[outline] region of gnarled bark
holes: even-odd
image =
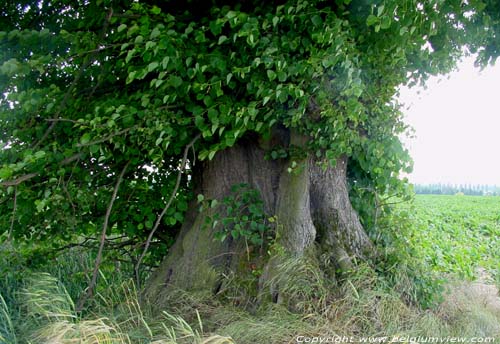
[[[269,215],[276,215],[278,225],[275,241],[290,257],[300,257],[310,251],[329,255],[336,268],[348,269],[353,258],[365,258],[370,255],[373,248],[349,200],[346,176],[347,158],[340,157],[335,166],[324,169],[315,159],[308,157],[298,162],[293,172],[288,172],[291,161],[265,159],[266,151],[256,138],[243,140],[233,147],[217,154],[213,160],[202,165],[193,176],[196,193],[201,193],[207,198],[220,200],[229,195],[232,185],[244,183],[259,191],[263,201],[265,212]],[[248,266],[248,257],[243,240],[228,238],[223,242],[214,240],[215,229],[203,228],[207,214],[211,216],[212,209],[198,210],[199,206],[193,200],[178,238],[163,262],[147,283],[145,294],[148,298],[156,298],[171,287],[192,290],[208,289],[217,292],[222,287],[223,277],[231,273],[240,273],[242,266]],[[260,257],[259,264],[265,264],[259,287],[263,287],[277,272],[281,258],[271,257]],[[275,133],[273,140],[278,140],[284,145],[292,144],[299,147],[305,145],[305,138],[292,133],[289,140],[285,130]],[[279,285],[269,288],[274,301],[279,301]],[[319,250],[312,249],[318,245]]]
[[[148,281],[145,291],[145,296],[149,298],[156,298],[171,286],[189,290],[209,289],[215,292],[221,288],[222,276],[237,269],[243,259],[247,259],[246,246],[242,240],[235,240],[228,238],[223,242],[214,239],[215,229],[204,225],[207,216],[213,215],[214,209],[206,209],[200,212],[198,204],[194,200],[190,206],[180,233],[175,243],[160,266]],[[276,192],[279,188],[279,178],[282,168],[282,163],[264,158],[266,152],[258,145],[257,140],[246,140],[216,155],[212,161],[204,163],[195,173],[193,177],[197,194],[203,194],[206,199],[222,199],[230,194],[231,187],[237,184],[246,183],[252,188],[258,190],[263,200],[265,213],[274,214],[276,205]]]
[[[276,236],[275,240],[277,245],[284,249],[285,256],[277,255],[270,257],[270,259],[264,268],[264,272],[260,279],[259,284],[259,289],[269,288],[269,294],[274,302],[282,303],[286,301],[286,297],[280,293],[279,281],[275,279],[279,273],[280,265],[287,259],[299,257],[314,246],[316,235],[316,229],[311,218],[310,197],[310,158],[306,158],[295,162],[296,165],[290,173],[287,168],[282,171],[280,178],[279,190],[277,192],[277,198],[276,213],[277,223]],[[306,138],[295,133],[291,134],[290,144],[299,147],[304,147],[306,143]],[[286,168],[290,164],[286,164]]]
[[[311,199],[311,209],[314,224],[318,232],[317,240],[320,244],[323,251],[331,255],[333,261],[341,270],[346,270],[352,267],[352,258],[359,258],[364,259],[371,256],[373,252],[373,246],[361,224],[358,216],[353,208],[349,199],[347,183],[347,158],[343,156],[337,159],[335,166],[328,166],[326,169],[323,161],[315,161],[310,165]]]

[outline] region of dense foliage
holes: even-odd
[[[499,0],[441,1],[397,0],[377,1],[245,1],[238,3],[219,1],[99,1],[65,0],[53,1],[25,0],[4,2],[0,11],[0,117],[2,149],[0,153],[0,233],[17,240],[37,240],[57,248],[80,239],[85,244],[96,240],[119,174],[127,167],[109,219],[109,246],[126,250],[135,261],[138,248],[153,227],[173,191],[185,148],[200,134],[189,153],[188,169],[199,159],[210,159],[251,132],[265,139],[275,125],[283,125],[310,137],[305,153],[326,156],[333,164],[340,155],[348,155],[355,204],[367,219],[374,195],[401,191],[400,173],[410,170],[412,164],[398,137],[406,129],[394,97],[399,85],[424,81],[428,75],[448,71],[465,49],[479,54],[478,62],[492,62],[499,53]],[[180,186],[155,235],[152,253],[170,245],[181,224],[192,195],[188,170],[181,178]],[[293,158],[297,151],[273,147],[268,158]]]

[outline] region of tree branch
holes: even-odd
[[[37,176],[38,176],[39,173],[31,173],[24,175],[17,178],[13,180],[0,182],[0,186],[16,186],[25,181],[33,178]]]
[[[10,227],[8,235],[7,241],[10,241],[12,237],[13,229],[15,220],[15,216],[17,208],[17,185],[14,190],[14,200],[13,209]]]
[[[75,120],[64,118],[48,118],[44,120],[48,122],[67,122],[81,125],[82,123],[77,120]]]
[[[69,157],[62,160],[60,164],[62,165],[66,165],[72,163],[72,162],[77,160],[81,158],[83,155],[82,153],[78,153],[74,155]]]
[[[75,146],[80,147],[90,146],[92,145],[102,143],[107,141],[114,137],[125,133],[138,127],[137,124],[136,126],[130,127],[119,131],[102,138],[94,141],[83,144],[78,144]]]
[[[196,141],[200,138],[200,133],[185,147],[183,154],[181,164],[179,169],[175,186],[172,192],[168,201],[160,214],[157,219],[145,243],[144,249],[142,253],[139,258],[135,267],[135,271],[137,287],[140,288],[140,267],[141,263],[147,252],[152,240],[154,234],[158,228],[160,224],[163,217],[169,208],[175,197],[180,186],[181,178],[186,166],[189,151],[194,145]]]
[[[112,208],[117,196],[118,190],[123,179],[125,173],[130,163],[129,160],[123,168],[118,178],[110,201],[105,215],[101,236],[100,244],[97,255],[93,272],[92,279],[88,287],[87,292],[79,301],[76,311],[80,312],[88,298],[92,297],[93,293],[95,287],[97,282],[97,278],[102,257],[104,246],[106,239],[106,235],[109,219],[111,214]]]
[[[6,186],[4,187],[12,186],[16,186],[22,183],[23,182],[33,178],[39,175],[38,171],[35,173],[29,173],[12,180],[8,180],[6,181],[0,182],[0,186]],[[74,155],[64,159],[60,162],[60,165],[66,165],[82,157],[83,153],[78,153]]]

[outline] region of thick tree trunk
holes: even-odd
[[[321,250],[331,256],[332,263],[342,270],[346,270],[352,267],[352,260],[356,258],[365,259],[373,255],[373,246],[361,224],[357,214],[350,203],[347,184],[347,158],[343,156],[337,159],[336,166],[325,168],[325,162],[319,161],[310,164],[311,198],[311,208],[314,224],[318,232],[317,240],[321,246]]]
[[[279,245],[288,257],[300,257],[309,252],[318,252],[329,256],[334,267],[344,269],[350,267],[353,258],[364,258],[370,255],[372,246],[349,200],[346,178],[346,157],[338,158],[336,166],[324,168],[310,157],[297,162],[292,172],[288,171],[291,161],[265,159],[266,146],[273,146],[277,143],[286,146],[292,144],[299,147],[305,144],[305,138],[292,134],[290,139],[286,130],[276,131],[271,143],[259,143],[257,139],[245,139],[235,146],[217,154],[213,160],[201,166],[193,176],[196,192],[204,195],[206,199],[221,200],[230,194],[232,185],[244,183],[260,192],[266,214],[277,218],[275,245]],[[178,238],[160,266],[148,281],[144,293],[145,297],[156,299],[173,287],[189,290],[210,290],[215,293],[224,288],[224,277],[233,273],[237,275],[246,272],[257,264],[265,270],[258,287],[267,286],[279,269],[282,258],[253,253],[250,260],[248,245],[241,239],[235,240],[229,237],[222,242],[213,239],[216,229],[204,225],[207,217],[213,214],[214,209],[199,210],[199,206],[193,200]],[[279,301],[279,285],[271,285],[270,293],[275,301]]]
[[[235,272],[243,266],[249,267],[247,246],[243,240],[233,240],[230,236],[222,243],[214,238],[216,229],[205,225],[207,216],[212,216],[216,209],[207,209],[200,211],[200,205],[194,200],[190,206],[180,233],[175,243],[162,263],[149,280],[145,290],[145,296],[149,298],[156,298],[171,287],[189,290],[204,290],[208,289],[216,292],[222,288],[223,276],[229,275],[231,271]],[[249,139],[243,141],[231,148],[216,155],[212,161],[206,163],[195,171],[194,180],[196,194],[201,194],[207,199],[215,199],[220,201],[231,193],[231,187],[235,185],[245,183],[260,193],[264,206],[264,211],[268,214],[274,214],[276,206],[276,193],[279,188],[279,178],[284,165],[277,161],[265,159],[265,151],[259,147],[258,141]]]

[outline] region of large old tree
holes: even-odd
[[[170,288],[222,290],[228,277],[251,273],[259,287],[275,300],[281,299],[279,279],[274,278],[287,257],[321,256],[325,273],[351,268],[354,261],[370,261],[378,254],[366,231],[377,195],[399,193],[406,186],[400,174],[411,169],[411,162],[398,137],[407,130],[394,97],[400,85],[425,81],[427,75],[448,72],[465,52],[476,53],[481,64],[493,62],[500,50],[499,0],[397,0],[223,1],[142,1],[24,0],[0,5],[0,101],[1,145],[0,185],[3,240],[49,241],[55,249],[70,243],[101,242],[101,250],[126,248],[138,275],[160,255],[165,258],[147,281],[145,295],[154,297]]]

